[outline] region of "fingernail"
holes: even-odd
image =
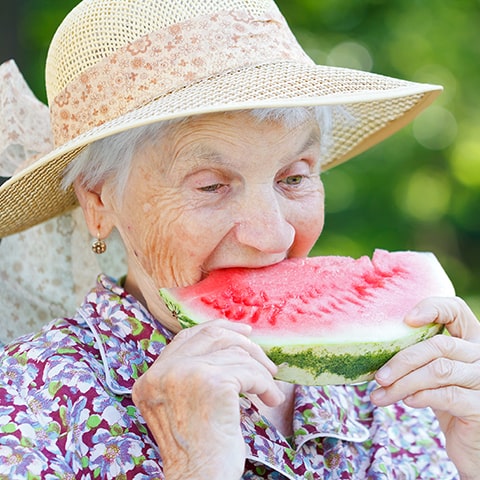
[[[422,307],[424,308],[415,307],[407,314],[406,318],[407,322],[413,325],[420,325],[426,322],[433,322],[438,316],[438,312],[435,308],[429,307]]]
[[[411,317],[415,317],[419,316],[420,312],[421,312],[419,308],[417,306],[410,311],[408,312],[408,316]]]
[[[421,325],[423,322],[424,313],[422,316],[422,311],[417,307],[414,308],[414,309],[409,312],[408,313],[405,318],[408,324],[412,326]]]
[[[252,332],[252,328],[250,325],[237,323],[235,324],[233,330],[247,337],[250,337]]]
[[[387,366],[384,366],[377,371],[375,377],[379,380],[385,381],[388,380],[391,374],[391,368]]]
[[[274,376],[277,374],[278,370],[278,366],[270,359],[268,359],[270,363],[269,369],[270,373]]]
[[[373,391],[371,395],[372,399],[376,401],[378,401],[385,397],[386,393],[384,389],[382,388],[378,388],[378,389]]]

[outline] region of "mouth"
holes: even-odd
[[[219,270],[236,269],[256,269],[268,267],[272,265],[280,263],[286,259],[286,255],[281,258],[273,260],[271,259],[267,261],[243,262],[237,262],[227,263],[217,266],[213,268],[207,268],[201,267],[201,276],[199,280],[200,281],[206,278],[211,272]]]

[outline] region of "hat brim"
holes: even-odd
[[[344,105],[343,114],[332,119],[332,136],[328,151],[322,159],[323,170],[333,167],[359,154],[405,126],[437,97],[443,88],[437,85],[415,83],[351,69],[291,63],[285,62],[253,66],[233,71],[197,82],[158,98],[139,108],[90,130],[44,156],[0,186],[0,238],[26,229],[69,210],[78,204],[73,189],[62,191],[61,182],[63,172],[70,161],[87,145],[97,140],[137,127],[165,120],[209,113],[249,109],[331,105]]]

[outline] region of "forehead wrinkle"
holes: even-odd
[[[228,166],[232,165],[232,161],[218,151],[216,151],[214,147],[200,143],[195,145],[187,151],[182,153],[177,159],[187,164],[188,167],[193,168],[200,166],[205,162],[208,164],[216,164],[224,166]]]
[[[217,163],[229,163],[220,153],[216,151],[210,146],[202,144],[197,144],[191,151],[195,157],[201,160],[208,160]],[[312,147],[320,145],[321,139],[321,135],[319,129],[314,127],[311,130],[306,140],[294,154],[295,157],[307,151]]]
[[[192,145],[177,155],[175,157],[171,163],[181,165],[188,170],[202,166],[204,162],[207,164],[228,167],[236,165],[225,153],[221,153],[215,149],[215,145],[208,143],[199,142]],[[320,145],[321,135],[319,128],[315,125],[310,131],[306,139],[297,150],[292,153],[287,153],[283,159],[280,159],[282,163],[286,163],[292,158],[300,156],[312,148]]]

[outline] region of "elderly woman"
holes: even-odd
[[[375,382],[352,386],[307,387],[274,381],[276,367],[249,338],[250,327],[219,319],[182,331],[159,297],[158,288],[193,285],[214,270],[236,266],[260,267],[307,255],[322,231],[324,197],[319,172],[352,157],[400,128],[431,102],[440,89],[355,71],[315,66],[302,51],[271,0],[144,0],[83,0],[64,21],[52,41],[47,64],[47,84],[55,149],[12,177],[0,189],[0,236],[10,235],[68,211],[79,201],[97,253],[105,252],[111,232],[118,231],[127,252],[127,274],[117,281],[103,274],[72,317],[55,320],[39,332],[6,345],[0,361],[0,476],[5,478],[262,479],[369,478],[474,479],[480,470],[480,324],[461,299],[426,299],[405,319],[413,326],[435,321],[446,325],[451,336],[439,336],[402,351],[378,372]]]

